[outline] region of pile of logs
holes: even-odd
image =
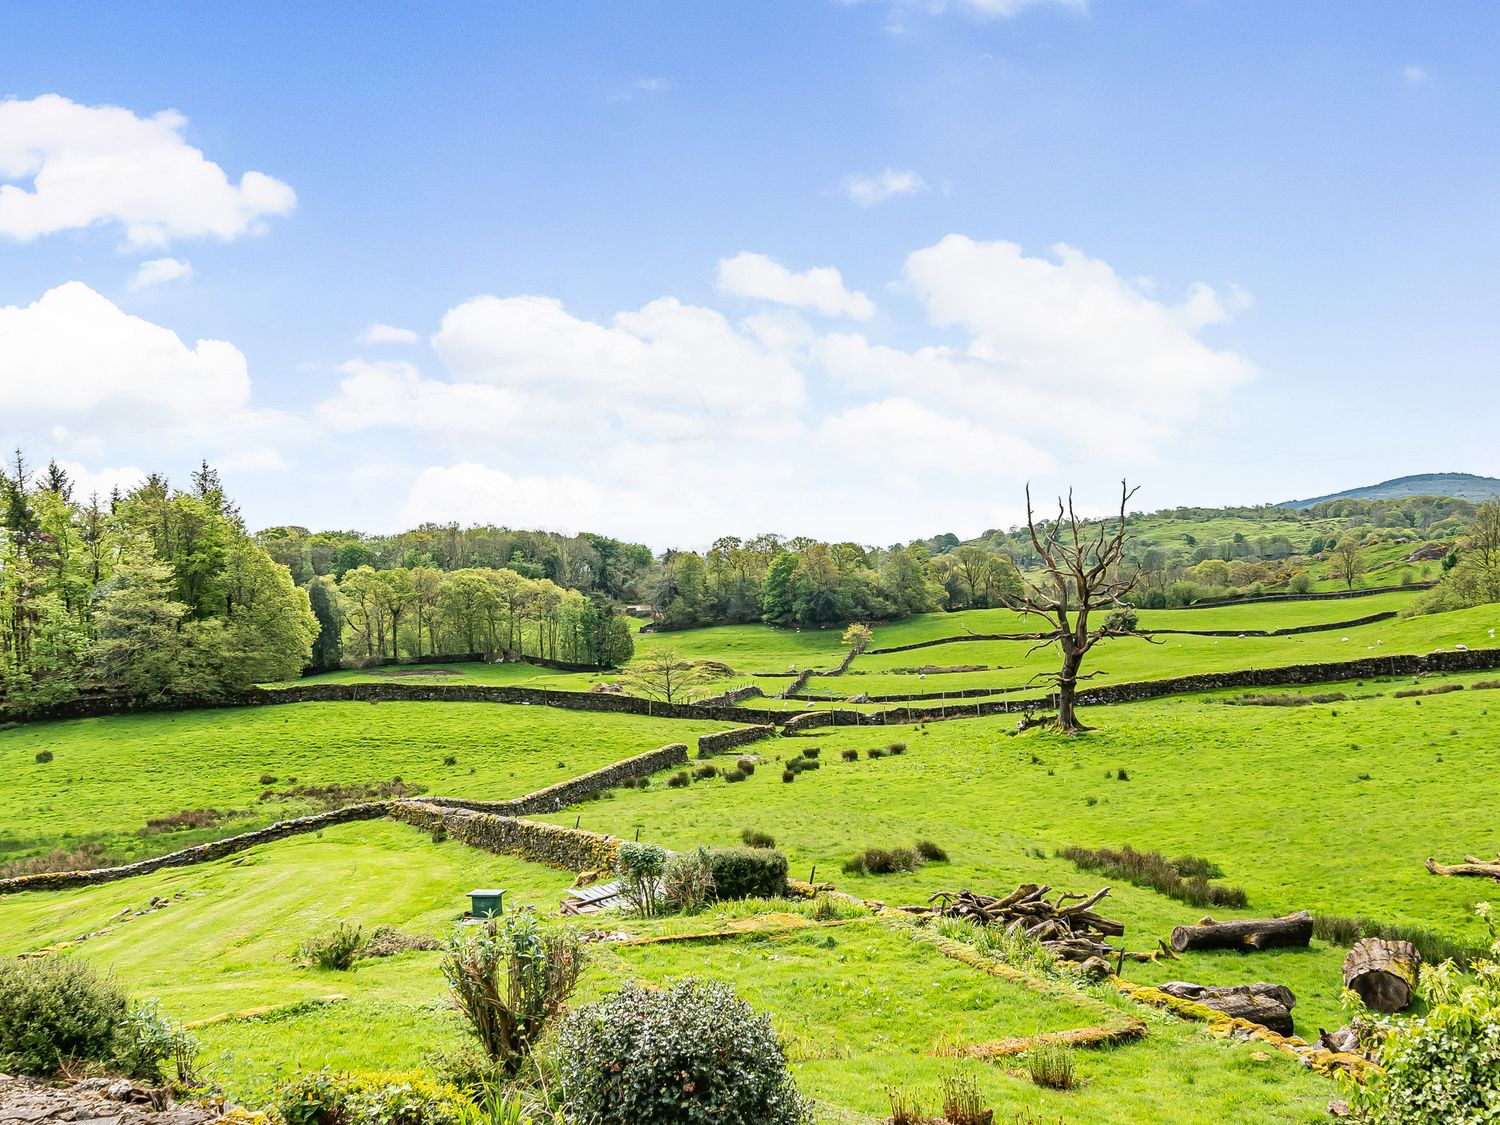
[[[1062,960],[1082,962],[1094,957],[1117,959],[1122,952],[1103,939],[1124,936],[1124,923],[1104,918],[1093,909],[1109,892],[1108,886],[1090,895],[1060,893],[1053,902],[1046,898],[1052,887],[1027,882],[1005,896],[997,897],[979,894],[966,889],[955,892],[940,892],[929,897],[930,908],[913,908],[913,912],[934,913],[943,917],[965,919],[984,925],[1002,925],[1011,933],[1021,933],[1039,942],[1055,956]]]

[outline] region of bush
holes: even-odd
[[[707,764],[697,767],[693,771],[693,777],[700,780],[704,780],[716,776],[718,772],[717,767],[710,764]]]
[[[841,757],[844,761],[849,762],[857,761],[859,756],[858,749],[845,749],[841,751]]]
[[[772,898],[784,896],[786,892],[788,863],[784,854],[771,848],[744,848],[714,849],[709,854],[715,898],[723,900],[757,897]]]
[[[259,777],[258,781],[261,786],[269,786],[277,783],[279,779],[276,775],[272,775],[268,773],[264,773]]]
[[[735,783],[745,781],[749,775],[737,768],[727,770],[723,772],[723,779],[728,783]]]
[[[54,760],[54,755],[52,751],[48,750],[43,750],[36,753],[35,757],[35,761],[40,764],[44,764],[49,763]]]
[[[737,760],[736,765],[740,772],[746,775],[754,774],[757,763],[756,758],[748,756],[740,756]]]
[[[286,1125],[462,1125],[467,1119],[469,1101],[453,1086],[436,1082],[420,1072],[390,1074],[382,1073],[343,1073],[326,1068],[288,1078],[273,1089],[270,1102]]]
[[[948,862],[949,856],[943,848],[931,840],[921,839],[915,842],[914,848],[922,860],[929,862]]]
[[[786,1057],[768,1017],[753,1010],[725,984],[688,979],[656,991],[630,985],[593,1004],[569,1013],[561,1029],[556,1057],[561,1093],[580,1125],[798,1125],[810,1120],[810,1111],[787,1068]]]
[[[689,786],[691,780],[688,771],[680,771],[670,776],[667,781],[668,786],[674,788],[680,788]]]
[[[1028,1073],[1034,1084],[1050,1089],[1069,1090],[1077,1085],[1072,1049],[1062,1044],[1053,1042],[1040,1045],[1027,1052]]]
[[[353,968],[364,945],[364,937],[361,928],[339,923],[334,930],[308,937],[299,946],[296,959],[303,966],[328,970],[345,971]]]
[[[664,873],[667,857],[666,850],[657,845],[624,840],[618,847],[616,872],[621,881],[621,891],[628,907],[645,917],[656,915],[660,876]]]
[[[745,846],[752,848],[775,848],[775,839],[770,833],[750,828],[744,828],[740,835],[741,839]]]
[[[0,1072],[45,1077],[56,1073],[66,1060],[104,1061],[111,1055],[128,1009],[125,995],[117,985],[84,962],[64,957],[0,962]]]
[[[683,913],[696,913],[713,894],[715,884],[708,850],[700,846],[695,852],[674,854],[667,860],[663,875],[663,896],[668,905]]]
[[[883,758],[887,753],[886,749],[882,747],[873,747],[866,751],[867,758],[874,759]]]
[[[199,1048],[196,1038],[179,1024],[162,1014],[155,999],[132,1005],[119,1032],[117,1053],[112,1064],[132,1078],[155,1084],[174,1078],[181,1087],[189,1087],[196,1083],[196,1059]]]
[[[819,758],[820,754],[820,747],[808,747],[801,750],[801,754],[804,759],[814,760]]]
[[[869,847],[843,864],[844,873],[860,875],[879,875],[915,871],[921,863],[921,857],[915,849],[901,846],[891,848]]]
[[[904,754],[907,749],[907,744],[903,742],[893,742],[885,748],[888,754],[898,756]]]
[[[794,781],[798,772],[790,769],[784,769],[782,775],[782,782],[787,783]]]
[[[498,1070],[513,1075],[574,990],[585,957],[579,939],[569,930],[544,930],[533,913],[512,915],[458,931],[447,943],[441,966],[455,1005]]]

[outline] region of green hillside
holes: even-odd
[[[1465,473],[1412,474],[1379,483],[1307,499],[1283,502],[1281,507],[1304,509],[1329,501],[1345,499],[1366,500],[1385,500],[1421,496],[1445,496],[1479,503],[1496,496],[1500,496],[1500,479]]]

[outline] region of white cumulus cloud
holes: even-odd
[[[913,170],[899,170],[888,167],[876,174],[854,174],[847,177],[842,184],[842,191],[852,201],[862,206],[870,206],[893,198],[913,195],[926,191],[929,185],[919,173]]]
[[[600,492],[593,485],[577,477],[517,477],[479,463],[463,462],[449,466],[430,466],[421,472],[411,487],[400,517],[407,526],[430,520],[493,524],[519,528],[574,532],[597,526],[605,511]]]
[[[82,463],[73,461],[60,461],[59,465],[67,474],[73,485],[72,495],[75,501],[86,504],[90,496],[97,495],[102,501],[106,501],[114,489],[118,488],[122,494],[145,481],[147,474],[140,468],[133,465],[126,465],[114,468],[107,467],[92,471]]]
[[[767,301],[792,307],[810,309],[829,317],[844,316],[867,321],[875,312],[874,304],[864,292],[846,290],[840,271],[832,267],[816,267],[800,273],[792,271],[764,254],[744,251],[732,257],[720,259],[717,271],[717,286],[720,291],[732,295]]]
[[[113,223],[121,225],[130,246],[159,247],[179,238],[212,237],[227,240],[262,231],[265,218],[287,214],[295,208],[296,193],[285,183],[259,171],[245,171],[236,184],[222,168],[183,138],[187,119],[172,109],[144,118],[121,106],[85,106],[53,93],[26,100],[0,101],[0,182],[0,209],[0,233],[25,242],[51,233]]]
[[[360,342],[367,344],[415,344],[420,342],[420,335],[413,330],[378,322],[369,326],[360,336]]]
[[[168,257],[149,260],[141,263],[127,283],[130,290],[137,291],[191,276],[193,271],[189,261]]]

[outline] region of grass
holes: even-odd
[[[0,862],[61,848],[72,851],[92,842],[119,860],[159,853],[240,831],[321,806],[295,796],[262,801],[262,794],[315,786],[381,783],[397,777],[430,793],[484,799],[516,796],[636,754],[718,729],[723,725],[490,704],[381,703],[317,704],[150,714],[15,726],[0,733]],[[211,826],[139,835],[148,822],[206,806],[239,813]],[[53,751],[54,761],[39,765],[34,756],[43,749]]]

